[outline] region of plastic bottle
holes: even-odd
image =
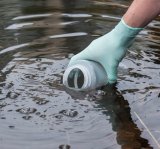
[[[107,74],[102,66],[98,63],[93,61],[85,60],[78,60],[75,64],[68,67],[65,72],[63,76],[63,84],[67,87],[73,90],[82,91],[86,91],[91,90],[96,88],[107,84]]]

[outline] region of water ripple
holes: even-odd
[[[69,37],[82,36],[86,36],[88,34],[84,32],[76,32],[74,33],[70,33],[57,35],[50,36],[50,38],[60,38]]]
[[[48,17],[53,15],[51,14],[35,14],[31,15],[19,16],[12,19],[13,20],[21,20],[26,19],[35,18]]]
[[[93,16],[90,14],[75,14],[63,13],[62,16],[74,18],[89,18]]]
[[[33,23],[15,23],[17,24],[13,24],[5,28],[5,29],[10,30],[20,29],[24,27],[33,25]]]
[[[22,44],[9,47],[0,51],[0,54],[2,54],[16,50],[23,47],[29,46],[29,43],[26,43]]]
[[[114,0],[106,1],[99,0],[93,1],[46,1],[42,0],[38,1],[15,1],[3,0],[0,11],[3,26],[8,26],[0,29],[1,36],[0,39],[0,105],[0,144],[2,149],[18,149],[22,148],[39,149],[67,148],[84,149],[101,149],[107,148],[111,149],[128,148],[151,148],[155,145],[148,133],[134,114],[136,112],[140,117],[156,139],[160,137],[159,128],[160,101],[159,68],[160,59],[159,48],[159,17],[151,23],[140,33],[134,44],[128,51],[127,55],[120,65],[120,70],[118,73],[118,82],[115,88],[110,86],[97,91],[85,92],[75,92],[65,88],[62,84],[62,80],[63,74],[71,57],[81,51],[94,39],[110,31],[113,27],[120,19],[130,4],[129,1],[122,0],[118,2]]]

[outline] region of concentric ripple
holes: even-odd
[[[62,83],[63,74],[71,57],[82,50],[94,39],[110,31],[118,22],[128,7],[131,2],[122,0],[117,2],[113,0],[108,2],[99,0],[95,1],[86,0],[68,1],[58,1],[54,0],[50,1],[38,0],[39,1],[29,0],[14,1],[2,0],[0,7],[1,20],[0,39],[0,122],[0,149],[75,149],[116,149],[125,148],[150,149],[159,147],[160,135],[159,117],[160,111],[160,66],[159,68],[160,60],[159,44],[160,36],[160,18],[158,17],[147,26],[138,36],[134,44],[128,51],[127,55],[120,65],[118,76],[118,82],[116,87],[109,86],[88,92],[75,92],[64,87]]]

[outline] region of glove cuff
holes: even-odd
[[[144,29],[142,28],[135,28],[130,26],[126,24],[123,18],[122,18],[120,22],[119,21],[118,25],[113,29],[119,33],[119,35],[124,36],[122,35],[129,37],[134,37],[142,30]]]

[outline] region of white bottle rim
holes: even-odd
[[[73,90],[80,91],[82,91],[91,86],[92,82],[92,79],[89,71],[85,66],[80,64],[75,64],[77,65],[74,65],[70,67],[67,68],[63,76],[63,84],[69,88]],[[81,88],[75,87],[74,88],[70,87],[69,86],[68,81],[68,77],[70,73],[73,69],[77,69],[76,68],[81,70],[84,76],[84,82]]]

